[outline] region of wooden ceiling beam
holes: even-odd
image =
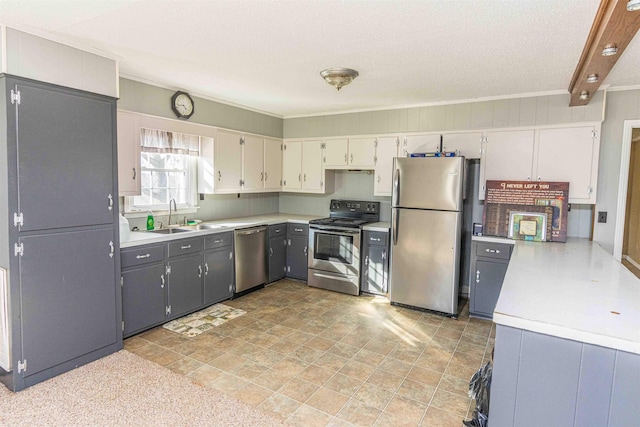
[[[592,97],[614,66],[617,61],[640,28],[640,11],[627,11],[626,7],[628,0],[602,0],[598,10],[578,64],[572,78],[569,88],[571,95],[570,106],[579,106],[588,104]],[[603,49],[609,45],[615,46],[618,54],[611,56],[602,56]],[[591,75],[597,75],[597,82],[588,83],[586,78]],[[580,94],[587,92],[587,99],[580,99]]]

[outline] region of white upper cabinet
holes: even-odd
[[[300,190],[302,187],[302,140],[296,140],[294,141],[288,141],[283,143],[283,172],[282,176],[283,182],[283,191]]]
[[[353,138],[332,138],[322,140],[323,158],[323,165],[325,169],[347,169],[351,168],[368,169],[374,169],[375,165],[375,137],[357,137]]]
[[[376,137],[361,137],[357,138],[349,138],[349,166],[365,169],[372,169],[375,167],[376,145]]]
[[[485,181],[490,180],[509,180],[524,181],[531,180],[533,155],[534,151],[535,131],[531,130],[520,130],[506,131],[486,132],[481,163],[479,194],[480,200],[484,200],[485,190]]]
[[[138,118],[138,114],[121,111],[117,111],[117,139],[118,161],[118,182],[119,194],[122,196],[133,196],[141,194],[140,169],[140,126]]]
[[[485,184],[487,180],[542,181],[561,182],[569,182],[569,203],[595,204],[599,153],[599,143],[600,123],[587,125],[505,131],[486,132],[481,163],[481,171],[480,200],[484,199]]]
[[[214,159],[216,184],[215,189],[215,193],[232,193],[242,191],[242,134],[236,132],[219,130],[217,134],[217,139],[215,142],[215,152]]]
[[[542,129],[538,132],[537,147],[537,159],[534,178],[539,181],[552,181],[569,182],[569,203],[575,203],[594,204],[596,199],[597,173],[599,154],[599,143],[600,125],[596,126],[570,127],[564,128]]]
[[[264,138],[264,189],[267,190],[280,191],[282,187],[283,157],[283,145],[282,140],[273,138]]]
[[[322,140],[304,140],[302,144],[302,190],[321,191],[324,187],[323,177],[322,152]]]
[[[440,142],[440,133],[436,134],[424,134],[408,135],[405,137],[398,155],[400,157],[408,157],[411,153],[439,152]]]
[[[467,159],[480,159],[481,157],[483,136],[481,132],[470,132],[466,133],[443,133],[443,151],[448,152],[457,152],[459,156],[463,156]]]
[[[400,143],[400,138],[395,136],[389,136],[387,137],[381,137],[377,138],[376,153],[375,155],[376,159],[374,174],[374,196],[390,196],[392,191],[393,165],[393,159],[397,156]]]
[[[324,146],[323,159],[323,164],[325,169],[346,167],[348,164],[349,138],[337,138],[335,139],[325,139],[323,142]]]
[[[243,138],[243,146],[242,187],[244,191],[259,191],[263,189],[264,179],[264,138],[253,135],[245,135]]]

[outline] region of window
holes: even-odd
[[[196,171],[197,157],[199,150],[199,137],[168,132],[142,129],[141,136],[141,195],[127,198],[126,211],[153,210],[164,210],[168,208],[169,201],[173,198],[179,208],[196,207]]]

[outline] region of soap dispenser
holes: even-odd
[[[153,215],[151,211],[148,212],[148,213],[146,225],[147,230],[152,230],[155,228],[154,219]]]

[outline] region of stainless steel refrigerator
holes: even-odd
[[[393,165],[394,177],[392,199],[390,279],[390,299],[392,304],[421,308],[457,316],[458,306],[462,215],[465,163],[463,157],[443,158],[395,158]]]

